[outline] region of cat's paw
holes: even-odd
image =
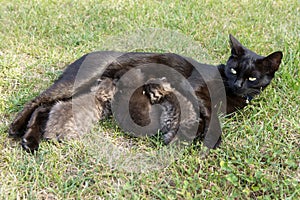
[[[34,125],[28,128],[24,136],[23,136],[21,144],[24,150],[25,150],[32,153],[38,149],[40,140],[41,133],[38,126]]]
[[[9,136],[14,137],[22,137],[25,133],[27,120],[25,124],[24,121],[25,121],[22,116],[17,116],[16,118],[11,124],[8,131],[9,135]]]
[[[221,145],[222,141],[221,135],[218,140],[214,146],[213,149],[219,148],[218,147]]]
[[[28,152],[32,153],[37,150],[38,150],[39,145],[39,141],[37,140],[35,139],[37,138],[32,137],[28,136],[30,137],[23,138],[22,141],[21,146],[22,144],[23,149],[27,151]]]
[[[22,111],[18,113],[14,120],[11,124],[8,133],[9,131],[9,135],[13,137],[21,137],[25,134],[27,127],[27,125],[30,120],[32,114],[35,110],[37,106],[37,102],[34,100],[31,101],[24,105],[24,107]]]

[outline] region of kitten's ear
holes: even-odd
[[[269,55],[263,59],[263,64],[265,68],[269,68],[267,69],[274,72],[278,70],[280,63],[281,65],[281,60],[283,56],[282,52],[280,51],[276,51],[278,52],[275,52]]]
[[[245,50],[242,44],[234,37],[230,34],[229,37],[230,41],[231,51],[232,56],[236,57],[241,56],[244,54]]]

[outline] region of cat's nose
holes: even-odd
[[[241,88],[243,84],[243,81],[241,80],[236,80],[234,84],[235,87],[237,88]]]

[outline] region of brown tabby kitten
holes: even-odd
[[[178,92],[185,96],[185,85],[177,84],[181,87],[175,87],[176,80],[180,82],[176,73],[168,77],[167,74],[157,72],[161,69],[159,65],[167,66],[183,76],[191,86],[199,107],[199,126],[197,135],[201,135],[204,141],[205,146],[212,148],[217,147],[221,140],[221,129],[217,114],[220,103],[226,109],[225,113],[231,113],[246,106],[256,94],[257,95],[269,85],[279,67],[282,57],[282,52],[275,52],[266,57],[258,55],[241,45],[234,37],[230,35],[231,55],[227,61],[226,65],[222,64],[216,67],[199,63],[192,59],[173,54],[143,53],[98,52],[91,53],[84,56],[69,66],[58,80],[49,88],[40,95],[25,105],[23,109],[17,116],[10,127],[9,134],[15,136],[23,136],[23,146],[28,146],[31,150],[39,141],[35,141],[35,135],[39,135],[44,126],[43,124],[47,119],[47,114],[56,101],[65,101],[80,94],[88,88],[91,88],[95,80],[99,78],[109,78],[115,80],[122,76],[131,69],[139,66],[148,64],[157,65],[156,71],[152,69],[147,71],[147,67],[142,70],[143,75],[147,74],[146,80],[152,76],[157,78],[158,73],[161,78],[167,76],[167,80]],[[152,113],[146,112],[140,116],[140,109],[134,110],[130,109],[130,115],[140,117],[133,121],[139,121],[142,126],[146,126]],[[139,99],[145,99],[144,104],[148,105],[141,89],[131,97],[137,104]],[[126,124],[121,122],[122,118],[116,117],[122,129]],[[33,130],[28,134],[24,132],[29,129]],[[222,88],[225,88],[225,93],[220,92]],[[187,98],[191,103],[194,99]],[[118,95],[114,95],[114,102]],[[147,120],[142,120],[145,115]],[[223,100],[225,97],[226,105]],[[151,108],[156,105],[150,105]],[[118,114],[122,115],[123,111]],[[114,116],[118,116],[117,112]]]
[[[145,83],[144,90],[145,94],[149,97],[151,104],[160,104],[163,110],[160,116],[160,130],[163,134],[163,139],[165,144],[170,143],[175,136],[179,128],[180,119],[181,115],[180,106],[175,93],[177,91],[173,88],[171,86],[164,77],[159,79],[151,79]]]
[[[110,103],[115,91],[115,86],[112,79],[106,78],[97,85],[92,87],[90,93],[83,94],[73,98],[72,100],[64,101],[60,101],[53,105],[49,112],[48,120],[44,120],[46,124],[43,129],[39,130],[40,134],[35,136],[42,136],[46,139],[54,139],[58,141],[67,140],[74,138],[79,138],[85,133],[89,132],[94,124],[98,121],[110,115],[111,113]],[[27,150],[32,150],[37,149],[38,143],[29,143],[25,136],[23,139],[23,147]],[[30,124],[26,134],[27,135],[32,135],[32,129]],[[30,119],[33,122],[39,118],[38,114],[33,114],[34,118]],[[37,110],[45,111],[45,108],[39,107]],[[39,141],[41,137],[34,139]],[[26,145],[30,144],[30,146]]]
[[[181,93],[174,88],[172,88],[170,83],[168,83],[166,77],[161,78],[150,79],[145,83],[144,88],[144,92],[148,97],[152,105],[159,104],[163,111],[160,114],[160,127],[159,131],[163,133],[163,140],[166,145],[173,141],[176,135],[181,137],[178,139],[183,139],[183,135],[188,140],[189,133],[185,130],[191,131],[191,127],[197,125],[199,122],[198,116],[195,113],[196,111],[193,104]],[[195,138],[195,135],[190,135],[190,137]]]

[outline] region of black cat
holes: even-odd
[[[23,109],[17,116],[10,127],[9,134],[15,136],[23,136],[26,130],[36,127],[30,134],[26,134],[23,138],[23,146],[26,145],[30,149],[38,144],[39,140],[43,133],[44,123],[47,119],[47,114],[52,106],[58,101],[64,101],[83,93],[99,78],[103,78],[118,79],[131,69],[143,65],[142,73],[148,75],[144,77],[148,79],[152,77],[159,78],[165,77],[175,90],[186,97],[190,91],[185,89],[185,84],[180,84],[184,82],[177,78],[179,73],[189,83],[193,91],[192,99],[187,98],[189,102],[194,102],[193,96],[195,96],[199,110],[197,132],[193,137],[199,137],[204,139],[204,144],[209,148],[215,148],[220,144],[221,138],[221,129],[217,114],[220,109],[228,114],[246,106],[254,96],[259,94],[271,81],[281,62],[282,56],[282,52],[275,52],[266,57],[260,56],[241,45],[234,37],[230,35],[231,53],[226,65],[222,64],[216,67],[208,65],[201,64],[192,59],[173,54],[141,53],[101,52],[90,53],[84,56],[69,66],[67,68],[62,75],[52,86],[37,97],[25,105]],[[140,118],[132,121],[139,121],[139,125],[146,126],[151,118],[151,113],[145,112],[141,115],[141,110],[135,109],[129,108],[130,117],[137,116]],[[140,98],[144,105],[151,105],[150,99],[145,97],[140,86],[141,91],[133,94],[132,98],[137,104]],[[158,72],[160,68],[155,72],[155,65],[163,65],[168,67],[174,69],[174,73]],[[42,118],[37,118],[35,113],[39,114]],[[160,77],[156,77],[159,73]],[[196,110],[195,106],[192,110]]]

